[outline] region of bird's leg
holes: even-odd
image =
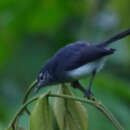
[[[78,80],[71,82],[71,85],[75,88],[77,88],[80,89],[84,94],[86,91],[79,82]]]
[[[92,73],[92,76],[89,83],[87,91],[86,90],[85,95],[88,99],[95,100],[95,99],[91,91],[92,84],[96,73],[96,71],[95,69]]]

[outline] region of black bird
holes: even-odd
[[[35,87],[35,92],[37,92],[40,88],[45,86],[50,85],[68,82],[72,84],[73,87],[81,89],[89,99],[92,95],[91,90],[92,83],[96,72],[100,71],[103,67],[104,63],[104,59],[105,57],[114,53],[115,49],[106,47],[109,45],[109,44],[127,36],[130,35],[130,29],[128,30],[123,32],[117,35],[102,43],[96,44],[90,44],[86,42],[77,42],[70,44],[66,45],[65,47],[60,49],[53,57],[49,59],[41,70],[38,76],[38,83],[36,89]],[[92,73],[92,75],[87,91],[82,87],[78,81],[80,78],[90,75],[88,74]]]

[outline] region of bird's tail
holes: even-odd
[[[130,35],[130,29],[129,29],[125,31],[120,33],[106,41],[104,41],[104,42],[97,45],[97,47],[105,47],[111,43],[112,43],[125,37],[129,35]]]

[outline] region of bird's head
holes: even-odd
[[[51,83],[52,76],[50,75],[48,71],[41,71],[38,75],[37,81],[37,85],[34,91],[34,92],[38,92],[40,88],[48,85]]]

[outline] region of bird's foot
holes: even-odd
[[[85,93],[85,97],[86,97],[90,100],[96,101],[94,100],[96,100],[92,92],[88,89]]]

